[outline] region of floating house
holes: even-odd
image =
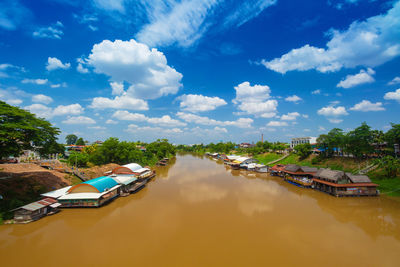
[[[110,177],[116,181],[121,187],[120,188],[120,193],[130,193],[132,189],[136,187],[136,184],[138,180],[136,176],[134,175],[120,175],[112,174]]]
[[[252,171],[258,172],[261,173],[267,173],[269,169],[269,167],[265,165],[254,163],[250,163],[249,165],[248,163],[247,170]]]
[[[67,190],[66,194],[58,198],[58,202],[63,206],[60,207],[98,207],[110,201],[119,196],[121,186],[115,180],[110,177],[106,176],[102,176],[71,187],[71,188]]]
[[[131,163],[126,165],[120,166],[112,170],[111,174],[119,176],[120,175],[134,175],[140,182],[140,180],[149,179],[155,176],[155,172],[148,168],[145,168],[140,165],[136,163]]]
[[[296,185],[302,186],[305,187],[311,187],[313,183],[313,179],[312,181],[313,176],[317,173],[318,169],[313,167],[304,166],[300,166],[293,164],[289,164],[284,167],[283,171],[285,180]]]
[[[14,213],[14,221],[17,223],[26,223],[34,221],[39,219],[47,215],[53,214],[57,212],[60,205],[57,201],[51,198],[46,198],[41,200],[40,200],[12,210]]]
[[[234,160],[230,163],[228,164],[234,169],[244,168],[247,169],[248,164],[255,163],[259,162],[258,161],[258,160],[252,158],[244,157],[240,157]]]
[[[271,176],[277,176],[284,177],[284,173],[285,165],[279,164],[272,166],[269,171]]]
[[[239,158],[240,158],[240,156],[234,155],[227,155],[225,159],[224,158],[224,163],[226,164],[230,163]]]
[[[379,194],[377,187],[378,185],[371,182],[371,180],[365,175],[355,175],[341,171],[332,170],[328,169],[319,169],[317,173],[314,174],[313,181],[313,187],[321,191],[337,196],[375,196]]]

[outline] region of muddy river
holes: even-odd
[[[310,189],[303,189],[287,183],[276,177],[231,170],[224,165],[208,158],[189,155],[178,155],[169,167],[159,167],[157,176],[141,191],[128,197],[120,197],[106,206],[96,209],[65,209],[57,214],[26,225],[0,225],[0,266],[7,266],[204,266],[400,266],[400,201],[386,197],[338,198]]]

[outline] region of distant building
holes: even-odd
[[[317,137],[302,137],[298,138],[292,138],[291,145],[290,143],[290,148],[292,148],[293,149],[296,145],[305,144],[315,145],[317,142]]]
[[[256,146],[254,144],[246,143],[243,143],[239,144],[239,147],[242,148],[250,148]]]

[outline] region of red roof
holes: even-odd
[[[358,183],[340,184],[333,183],[326,181],[315,178],[313,178],[313,181],[321,183],[335,187],[376,187],[379,185],[372,183]]]

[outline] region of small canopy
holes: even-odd
[[[240,158],[240,156],[234,155],[229,155],[226,157],[230,160],[235,160],[239,158]]]

